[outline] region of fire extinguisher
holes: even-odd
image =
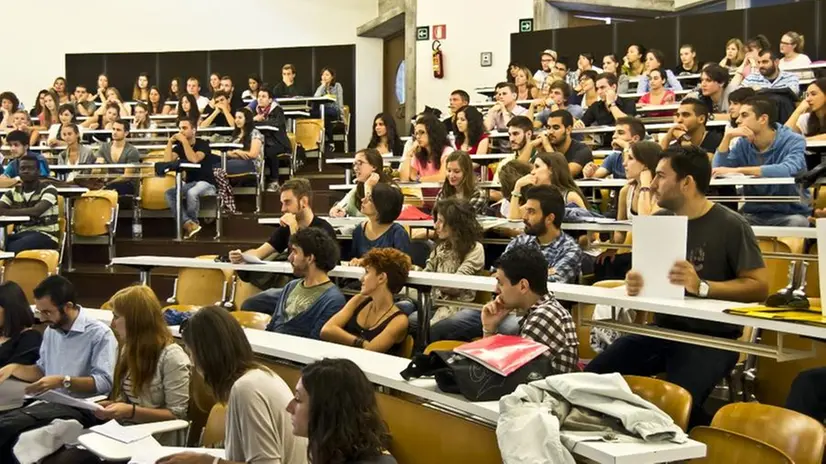
[[[439,40],[435,40],[432,45],[433,54],[432,58],[433,70],[433,75],[435,78],[440,79],[444,77],[444,63],[443,54],[441,50],[441,44]]]

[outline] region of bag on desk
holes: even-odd
[[[470,401],[498,401],[502,396],[512,393],[518,385],[542,379],[553,373],[549,357],[539,356],[507,376],[500,375],[469,358],[451,351],[434,351],[427,355],[415,355],[409,366],[399,374],[406,380],[422,377],[434,377],[439,388],[446,393],[460,393]]]
[[[281,288],[288,282],[294,278],[289,275],[267,272],[241,271],[237,271],[238,278],[262,290],[267,290],[271,288]],[[278,261],[287,261],[289,253],[286,249],[283,253],[276,253],[263,259],[263,261],[275,262]]]

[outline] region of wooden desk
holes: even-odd
[[[92,431],[88,431],[78,437],[79,443],[103,460],[108,461],[126,461],[139,454],[141,449],[147,448],[147,440],[140,440],[127,444]],[[123,426],[127,429],[148,433],[152,435],[176,431],[183,434],[189,426],[189,422],[184,420],[171,420],[158,422]],[[199,449],[168,447],[170,454],[183,450],[194,451]],[[220,453],[220,458],[224,455],[223,450],[212,450],[216,453]],[[149,441],[149,446],[157,445],[157,442]],[[184,436],[184,440],[179,440],[180,444],[186,441]]]

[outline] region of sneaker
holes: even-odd
[[[193,224],[189,221],[187,221],[182,224],[182,234],[181,234],[183,238],[188,238],[189,235],[192,229],[191,225]]]
[[[191,221],[187,221],[185,225],[185,231],[187,232],[184,239],[189,239],[194,237],[202,228],[199,224]]]
[[[269,192],[277,192],[279,188],[279,185],[277,181],[272,181],[267,184],[267,186],[266,190]]]

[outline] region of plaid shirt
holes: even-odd
[[[485,215],[488,205],[488,197],[478,186],[467,200],[478,216],[479,215]],[[439,201],[447,198],[443,187],[437,194],[435,202],[438,203]]]
[[[529,235],[524,233],[512,240],[505,249],[505,254],[514,246],[527,245],[537,247],[544,256],[549,267],[555,270],[554,274],[547,277],[549,282],[571,283],[576,284],[578,281],[581,269],[582,253],[578,243],[569,235],[565,233],[561,233],[557,239],[546,245],[540,245],[535,236]]]
[[[549,346],[550,350],[547,354],[552,358],[551,363],[556,373],[578,372],[578,339],[575,325],[570,313],[558,303],[554,296],[549,293],[543,296],[530,308],[528,313],[520,323],[520,335],[525,338],[529,338],[537,342]]]
[[[797,95],[800,91],[798,75],[793,73],[780,71],[777,77],[773,82],[755,70],[744,79],[740,87],[758,87],[762,89],[780,89],[784,87],[788,87]]]

